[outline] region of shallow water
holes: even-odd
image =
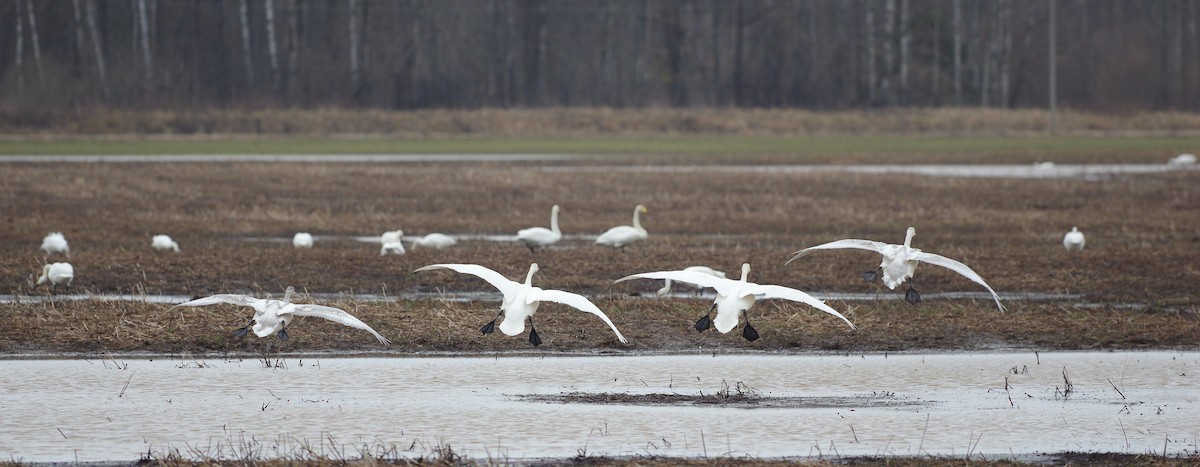
[[[250,162],[308,162],[331,163],[419,163],[442,162],[532,162],[574,160],[581,156],[566,154],[296,154],[183,154],[181,155],[12,155],[0,156],[0,162],[56,162],[105,163],[147,163]]]
[[[457,454],[480,458],[570,457],[578,454],[699,456],[978,455],[993,457],[1069,450],[1174,454],[1195,452],[1200,431],[1200,353],[1163,352],[1024,353],[801,356],[751,355],[616,356],[597,357],[323,358],[268,360],[286,366],[269,368],[257,360],[0,360],[0,455],[22,461],[130,460],[148,452],[232,458],[294,456],[309,450],[322,455],[356,457],[358,453],[391,451],[398,456],[429,455],[438,444],[449,444]],[[837,406],[756,409],[686,406],[632,406],[528,402],[521,395],[575,393],[619,393],[712,394],[741,382],[759,396],[841,400]],[[1074,388],[1065,398],[1064,370]],[[892,405],[870,403],[878,398],[904,402]]]
[[[706,172],[729,173],[850,173],[873,174],[904,174],[945,177],[1053,179],[1068,178],[1081,178],[1087,180],[1106,180],[1117,176],[1200,170],[1200,166],[1186,166],[1162,164],[1058,164],[1051,166],[1042,166],[1022,164],[862,164],[858,165],[668,165],[646,166],[566,166],[544,167],[543,171],[564,172],[635,172],[689,173]]]

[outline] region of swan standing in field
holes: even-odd
[[[413,240],[411,248],[415,250],[419,248],[424,248],[443,249],[451,247],[457,243],[455,239],[451,236],[439,233],[432,233],[423,237],[419,237]]]
[[[558,222],[558,217],[560,209],[558,205],[553,205],[551,212],[551,228],[547,229],[543,227],[534,227],[520,230],[517,234],[517,239],[525,244],[530,249],[531,253],[535,252],[535,246],[544,250],[548,246],[560,241],[562,237]]]
[[[167,235],[154,235],[152,238],[152,247],[156,250],[173,250],[175,253],[180,251],[178,244]]]
[[[720,278],[725,278],[727,277],[725,273],[705,266],[690,266],[682,270],[684,271],[697,272],[706,274]],[[670,293],[672,286],[672,279],[665,279],[664,287],[655,292],[657,296],[662,296]],[[694,287],[698,291],[703,290],[703,287]]]
[[[386,255],[390,253],[397,255],[405,255],[405,250],[402,242],[403,230],[396,230],[394,231],[384,232],[380,238],[382,247],[381,248],[380,255]]]
[[[1171,165],[1181,166],[1188,165],[1193,165],[1197,163],[1197,157],[1193,154],[1180,154],[1170,159],[1168,163]]]
[[[74,270],[72,264],[65,262],[56,262],[51,264],[47,264],[43,266],[42,273],[36,283],[39,286],[49,281],[52,287],[52,293],[56,293],[57,287],[61,285],[65,287],[69,290],[70,285],[74,277]]]
[[[1073,226],[1071,231],[1066,233],[1063,238],[1063,246],[1068,251],[1072,251],[1074,250],[1083,251],[1086,241],[1083,233]]]
[[[496,329],[496,321],[501,314],[505,316],[498,327],[505,335],[514,336],[524,332],[524,324],[527,318],[530,326],[529,342],[536,347],[542,342],[536,331],[532,319],[542,302],[553,302],[563,304],[596,315],[608,325],[623,344],[628,342],[612,322],[602,311],[586,298],[580,295],[558,290],[546,290],[532,286],[532,277],[539,269],[537,263],[532,263],[524,283],[512,281],[494,271],[482,266],[471,264],[434,264],[417,269],[413,273],[437,269],[449,269],[460,273],[474,275],[484,280],[499,290],[503,295],[500,311],[492,321],[486,324],[480,329],[483,334],[491,334]]]
[[[596,240],[596,244],[608,246],[615,248],[622,248],[630,244],[647,239],[648,233],[640,224],[639,213],[647,213],[645,206],[638,204],[634,211],[632,221],[632,226],[618,226],[611,228],[599,236]]]
[[[61,232],[51,232],[44,237],[41,247],[47,254],[64,254],[69,260],[70,256],[69,245],[65,238]]]
[[[860,249],[873,251],[882,255],[884,259],[876,270],[860,274],[868,282],[877,280],[879,271],[883,271],[882,280],[891,290],[912,277],[918,262],[923,262],[947,268],[985,287],[992,295],[1000,310],[1005,312],[1005,307],[1000,303],[998,295],[992,289],[979,275],[963,263],[935,254],[923,252],[910,246],[912,240],[915,235],[915,228],[908,227],[903,245],[889,244],[874,241],[855,239],[845,239],[811,247],[798,251],[787,263],[791,262],[816,250],[839,249]],[[912,304],[920,303],[921,299],[909,280],[909,287],[905,295],[905,300]]]
[[[759,339],[759,333],[752,327],[747,313],[758,297],[781,299],[804,303],[841,319],[853,329],[857,329],[855,325],[838,312],[821,301],[799,290],[775,285],[761,285],[747,281],[750,265],[744,262],[740,280],[733,280],[693,271],[663,271],[630,275],[615,282],[620,282],[636,278],[659,279],[667,279],[692,284],[697,286],[716,289],[717,297],[708,313],[697,322],[694,327],[701,332],[708,329],[711,323],[720,333],[726,333],[736,327],[740,316],[746,316],[746,324],[741,335],[750,342]],[[709,320],[713,309],[717,311],[716,320]]]
[[[312,235],[306,232],[299,232],[294,235],[293,240],[293,246],[298,249],[302,248],[311,249],[313,246],[313,239]]]
[[[235,336],[244,337],[251,329],[258,337],[267,337],[276,333],[281,340],[288,340],[287,327],[296,316],[313,316],[336,322],[340,324],[370,332],[377,340],[385,345],[389,345],[390,341],[378,333],[367,324],[341,309],[313,304],[296,304],[290,302],[295,287],[288,286],[282,300],[261,299],[239,294],[218,294],[178,304],[171,308],[203,306],[224,303],[254,308],[255,312],[250,324],[234,331]]]

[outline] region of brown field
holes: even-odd
[[[355,351],[395,353],[533,351],[523,337],[481,336],[477,329],[494,315],[498,303],[405,299],[413,292],[490,290],[482,280],[449,272],[410,273],[426,264],[458,262],[484,264],[512,278],[523,277],[531,261],[541,265],[535,285],[601,296],[595,300],[631,341],[624,346],[592,316],[545,304],[536,321],[545,342],[537,352],[878,351],[1000,349],[1124,349],[1200,347],[1200,299],[1195,292],[1200,273],[1200,216],[1195,172],[1123,177],[1105,181],[932,178],[912,176],[746,173],[544,172],[539,165],[516,163],[434,164],[6,164],[0,172],[0,294],[43,295],[49,291],[32,285],[46,256],[37,248],[46,232],[63,231],[70,242],[77,278],[71,292],[203,295],[226,292],[280,294],[289,284],[311,293],[345,293],[347,298],[327,303],[345,308],[395,342],[385,349],[367,334],[314,318],[298,322],[289,341],[232,338],[230,331],[248,321],[250,312],[222,306],[168,312],[165,305],[123,302],[60,301],[0,306],[0,353]],[[854,332],[834,318],[796,303],[759,302],[750,314],[763,339],[750,344],[737,334],[696,333],[690,326],[709,306],[697,299],[632,299],[628,295],[651,293],[662,284],[642,281],[612,285],[614,280],[629,274],[701,264],[734,273],[744,261],[752,264],[751,281],[789,286],[812,292],[880,292],[885,302],[829,301],[860,327]],[[912,246],[961,260],[979,272],[997,291],[1083,294],[1072,301],[1007,301],[1003,315],[991,302],[932,298],[914,307],[900,300],[904,293],[863,282],[857,275],[878,265],[878,256],[867,252],[823,252],[783,265],[794,250],[847,236],[899,243],[910,224],[919,230]],[[380,257],[378,245],[343,239],[319,241],[313,250],[293,250],[289,242],[247,241],[246,237],[290,238],[298,230],[321,236],[374,235],[400,227],[407,234],[513,234],[524,226],[547,225],[549,206],[559,203],[564,233],[596,235],[612,225],[627,224],[635,204],[646,204],[649,241],[616,252],[578,239],[536,255],[516,243],[464,241],[453,249]],[[917,287],[925,294],[984,289],[947,271],[927,265],[916,270]],[[1088,234],[1088,250],[1071,256],[1062,249],[1060,236],[1074,224]],[[149,249],[150,235],[169,233],[184,250],[177,255]],[[397,303],[355,301],[362,292],[400,297]]]

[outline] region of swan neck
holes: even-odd
[[[744,263],[742,267],[741,279],[739,280],[742,282],[747,282],[748,278],[748,274],[750,271],[750,266],[748,263]]]
[[[536,263],[532,263],[530,268],[525,281],[525,285],[532,286],[532,279],[534,275],[537,271],[538,267]]]
[[[551,217],[551,228],[552,232],[556,234],[561,234],[558,221],[559,208],[556,205],[552,210]]]
[[[911,242],[915,235],[915,229],[910,228],[907,232],[904,243],[904,247],[911,248]]]
[[[290,303],[292,297],[294,293],[294,288],[290,286],[286,289],[284,296],[282,300],[282,302],[286,304]]]
[[[633,227],[639,230],[643,229],[640,223],[639,215],[641,210],[635,208],[632,221]]]

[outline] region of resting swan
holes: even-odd
[[[738,324],[740,314],[746,316],[746,323],[742,336],[749,341],[757,340],[760,336],[750,323],[747,312],[761,294],[764,299],[776,298],[804,303],[841,319],[853,329],[857,329],[855,325],[838,312],[821,301],[799,290],[775,285],[761,285],[747,281],[750,265],[745,262],[742,266],[741,278],[737,281],[692,271],[663,271],[630,275],[615,282],[620,282],[636,278],[659,279],[668,279],[704,287],[717,289],[717,297],[708,313],[695,324],[694,328],[701,332],[710,328],[710,321],[720,333],[727,333]],[[717,319],[709,321],[713,308],[717,311]]]
[[[611,228],[599,236],[596,240],[596,244],[610,246],[614,248],[622,248],[635,242],[645,240],[648,236],[647,231],[640,225],[639,213],[647,213],[645,206],[639,204],[634,211],[632,221],[632,226],[619,226]]]
[[[1063,246],[1068,251],[1072,251],[1074,250],[1083,251],[1086,241],[1083,233],[1073,226],[1072,230],[1064,235],[1063,242]]]
[[[491,334],[496,329],[496,321],[502,313],[504,317],[498,328],[505,334],[511,336],[517,335],[524,331],[524,323],[527,318],[531,328],[529,342],[536,347],[542,343],[531,320],[542,302],[546,301],[564,304],[597,316],[609,326],[623,344],[628,342],[612,322],[602,311],[586,298],[580,295],[558,290],[546,290],[532,286],[532,277],[539,269],[537,263],[531,263],[524,283],[512,281],[494,271],[482,266],[471,264],[434,264],[417,269],[413,273],[437,269],[449,269],[460,273],[474,275],[488,282],[504,295],[500,311],[495,318],[480,329],[483,334]]]
[[[535,247],[543,249],[561,240],[562,236],[558,223],[559,205],[553,205],[551,212],[551,228],[547,229],[543,227],[534,227],[520,230],[517,234],[517,239],[522,242],[530,249],[531,253],[535,252]]]
[[[64,262],[56,262],[51,264],[47,264],[43,266],[42,273],[36,283],[39,286],[49,281],[52,287],[52,293],[56,293],[58,285],[62,285],[69,290],[70,285],[74,277],[74,272],[73,267],[70,263]]]
[[[298,249],[302,248],[311,249],[313,246],[313,239],[312,235],[306,232],[299,232],[294,235],[293,240],[293,246]]]
[[[402,242],[403,230],[396,230],[394,231],[385,232],[380,236],[381,244],[381,248],[380,255],[382,256],[391,253],[397,255],[405,255],[405,250]]]
[[[1000,302],[997,294],[980,276],[963,263],[935,254],[923,252],[910,246],[912,240],[915,235],[915,228],[908,227],[903,245],[899,245],[858,239],[845,239],[811,247],[798,251],[786,264],[817,250],[836,249],[862,249],[876,252],[882,255],[883,259],[877,270],[861,273],[863,279],[870,282],[877,279],[879,270],[883,272],[882,280],[891,290],[912,277],[918,262],[923,262],[947,268],[985,287],[992,295],[1002,313],[1006,309]],[[910,282],[904,299],[913,305],[920,302],[921,298]]]
[[[453,238],[447,235],[439,233],[432,233],[425,236],[414,239],[410,248],[415,249],[422,248],[445,249],[456,244],[456,240]]]
[[[178,244],[167,235],[154,235],[152,238],[152,248],[162,251],[165,250],[172,250],[178,253],[180,250]]]
[[[251,329],[258,337],[267,337],[276,333],[281,340],[288,340],[287,327],[292,321],[294,316],[315,316],[369,332],[382,344],[389,345],[390,341],[378,333],[367,324],[341,309],[313,304],[296,304],[290,302],[295,287],[288,286],[282,300],[261,299],[239,294],[220,294],[180,303],[171,308],[203,306],[224,303],[254,308],[255,312],[250,324],[234,331],[235,336],[244,337]]]
[[[53,232],[46,235],[43,240],[41,247],[47,254],[64,254],[69,260],[70,256],[69,246],[65,238],[61,232]]]

